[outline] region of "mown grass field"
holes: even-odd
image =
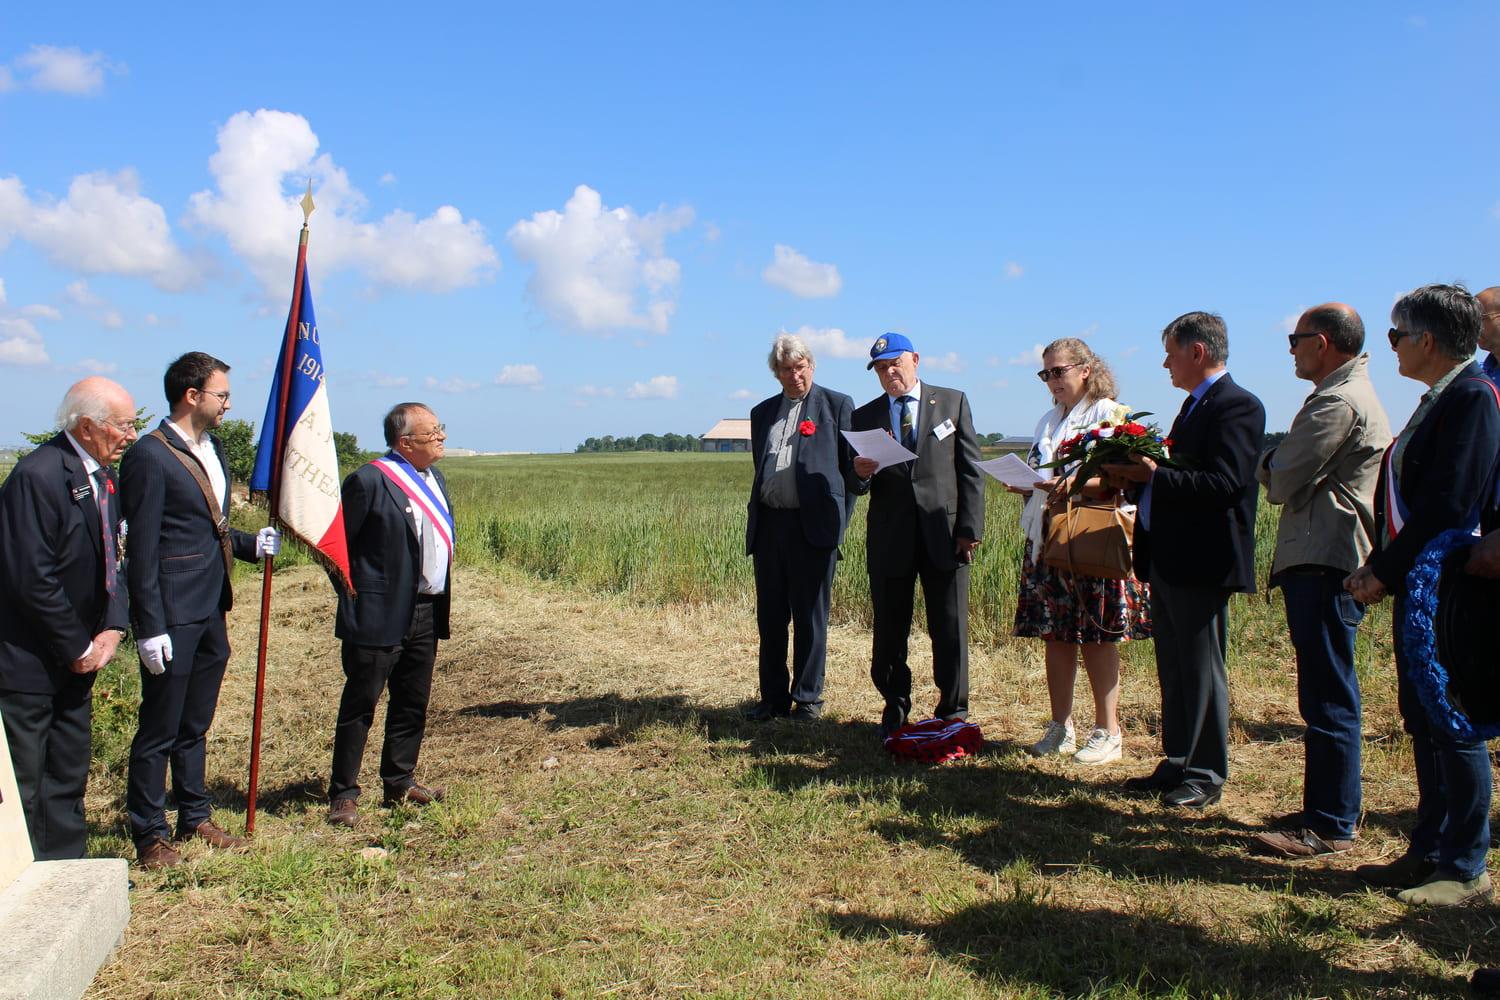
[[[1352,879],[1353,866],[1400,851],[1414,801],[1408,747],[1395,716],[1386,609],[1369,617],[1360,654],[1366,697],[1365,831],[1352,856],[1293,866],[1246,852],[1248,833],[1300,803],[1301,757],[1292,668],[1279,595],[1236,597],[1232,611],[1232,776],[1223,805],[1191,817],[1119,794],[1117,782],[1154,762],[1157,695],[1148,642],[1129,647],[1122,708],[1128,761],[1095,771],[1024,755],[1047,713],[1039,643],[1007,639],[1019,554],[1013,499],[995,491],[973,584],[973,715],[990,741],[979,757],[936,768],[894,763],[874,743],[879,698],[870,689],[862,506],[837,578],[825,722],[813,728],[743,723],[738,711],[755,693],[755,643],[749,561],[742,554],[749,460],[743,456],[605,455],[450,460],[445,465],[461,523],[454,641],[443,645],[420,775],[450,787],[450,800],[426,811],[377,809],[368,790],[357,831],[327,828],[322,797],[340,681],[330,591],[320,572],[289,558],[278,571],[258,834],[250,852],[231,856],[189,847],[190,864],[164,873],[136,872],[131,931],[91,994],[100,997],[420,996],[445,997],[1256,997],[1453,995],[1476,962],[1500,963],[1494,909],[1415,913]],[[243,575],[231,624],[235,648],[208,762],[225,826],[242,830],[258,576]],[[96,762],[88,803],[93,853],[129,856],[123,813],[124,768],[137,684],[118,664],[97,687]],[[377,746],[370,747],[363,777],[378,799]],[[1262,510],[1261,562],[1268,560],[1273,511]],[[918,635],[914,671],[920,679],[929,664]]]

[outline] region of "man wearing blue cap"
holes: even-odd
[[[919,356],[910,340],[902,334],[888,333],[875,340],[867,369],[875,369],[885,391],[853,413],[853,430],[884,429],[918,457],[913,461],[885,467],[866,457],[854,458],[855,492],[869,495],[867,561],[874,617],[871,678],[885,700],[880,729],[882,739],[905,724],[911,709],[911,673],[907,660],[916,581],[921,580],[933,653],[933,676],[939,691],[936,717],[965,719],[968,711],[968,610],[969,564],[983,534],[984,498],[979,447],[965,394],[918,380]]]

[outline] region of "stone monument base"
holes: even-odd
[[[0,894],[0,1000],[78,1000],[120,942],[129,917],[128,864],[123,859],[91,859],[83,860],[34,862]]]

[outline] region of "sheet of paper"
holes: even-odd
[[[843,435],[859,456],[876,460],[880,469],[914,460],[917,456],[898,443],[894,437],[884,430],[875,429],[864,431],[842,431]]]
[[[1030,489],[1038,482],[1044,481],[1049,477],[1033,469],[1014,453],[1008,453],[998,458],[978,463],[977,467],[988,475],[1005,485],[1020,489]]]

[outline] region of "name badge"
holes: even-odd
[[[85,499],[90,498],[92,493],[91,487],[87,485],[72,488],[71,493],[71,497],[74,502],[80,502]]]
[[[939,441],[943,440],[955,432],[956,429],[951,419],[947,419],[941,424],[935,427],[932,432]]]

